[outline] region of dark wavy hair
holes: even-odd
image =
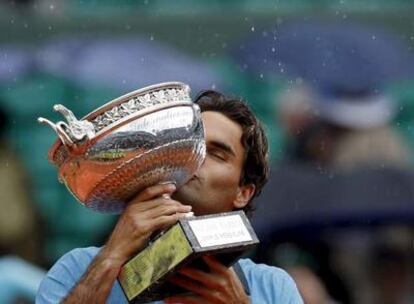
[[[255,208],[252,201],[254,197],[258,196],[268,179],[269,172],[268,149],[268,142],[262,126],[260,122],[247,104],[240,98],[227,97],[220,93],[212,90],[200,92],[196,98],[195,102],[199,105],[202,112],[209,111],[213,111],[221,113],[231,120],[240,125],[242,129],[241,143],[245,151],[245,159],[241,174],[240,185],[254,184],[255,188],[255,192],[248,204],[243,209],[248,216],[251,216]]]

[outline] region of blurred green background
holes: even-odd
[[[271,139],[271,155],[273,161],[283,152],[283,134],[275,123],[274,101],[280,87],[287,85],[280,79],[265,79],[242,72],[228,55],[229,48],[234,46],[249,34],[274,23],[282,24],[291,20],[352,20],[387,27],[412,46],[414,42],[412,16],[414,5],[411,1],[388,1],[382,0],[360,1],[291,0],[287,1],[165,1],[49,1],[4,1],[0,3],[0,46],[12,45],[32,54],[50,39],[65,35],[74,36],[87,34],[94,38],[137,35],[149,41],[162,41],[175,47],[181,51],[206,62],[218,71],[226,92],[242,96],[248,100],[265,124]],[[41,218],[46,228],[46,240],[45,255],[50,263],[72,248],[94,243],[112,224],[112,216],[97,215],[77,204],[62,185],[58,184],[55,169],[46,159],[48,149],[56,138],[52,131],[36,123],[36,117],[43,116],[57,118],[51,111],[53,104],[61,103],[69,107],[79,117],[126,91],[103,86],[85,86],[32,67],[29,71],[0,83],[0,96],[2,105],[12,118],[8,138],[13,149],[22,160],[28,173],[32,199],[40,211]],[[413,89],[410,82],[391,88],[403,110],[396,124],[412,142]]]

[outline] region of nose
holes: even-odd
[[[204,158],[204,159],[198,170],[197,170],[191,178],[190,180],[196,179],[200,179],[200,173],[205,165],[206,163],[206,158]]]

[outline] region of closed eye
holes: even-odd
[[[218,159],[222,161],[226,161],[228,159],[228,155],[223,151],[220,150],[216,148],[209,148],[211,149],[207,149],[207,154],[212,157]]]
[[[207,142],[207,154],[215,159],[216,159],[222,162],[226,162],[230,159],[235,157],[235,153],[231,146],[226,143],[225,143],[218,141],[213,140]]]

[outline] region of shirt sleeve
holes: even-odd
[[[240,264],[246,277],[249,286],[251,297],[252,304],[260,303],[261,304],[304,304],[296,285],[293,279],[282,269],[262,264],[256,264],[248,259],[240,260]]]
[[[64,299],[86,271],[90,263],[98,250],[92,247],[87,249],[76,249],[71,251],[58,260],[55,265],[51,268],[42,281],[38,290],[36,297],[36,304],[52,304],[59,303]]]

